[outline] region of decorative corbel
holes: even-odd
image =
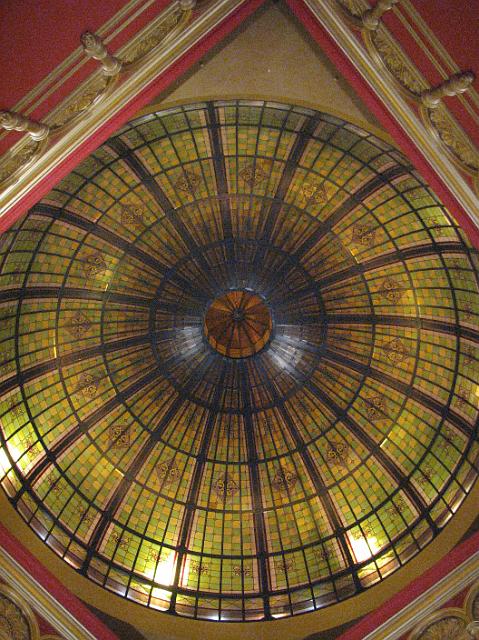
[[[103,72],[106,76],[114,76],[118,74],[122,67],[122,62],[117,58],[109,53],[101,38],[95,34],[87,31],[81,35],[81,41],[84,52],[87,56],[99,61],[101,64]]]
[[[373,31],[377,29],[383,14],[387,12],[393,8],[393,6],[399,2],[399,0],[379,0],[374,7],[366,11],[361,17],[364,28]]]
[[[34,141],[39,141],[44,139],[50,134],[50,127],[43,123],[32,120],[19,113],[6,110],[0,111],[0,127],[8,131],[14,130],[28,133]]]
[[[463,73],[459,73],[452,76],[436,87],[425,91],[420,96],[422,104],[427,108],[432,109],[437,108],[441,102],[442,98],[446,96],[455,96],[463,93],[468,90],[475,78],[475,75],[471,72],[465,72]]]
[[[479,621],[474,621],[467,625],[465,639],[468,640],[478,640],[479,638]]]

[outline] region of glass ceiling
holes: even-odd
[[[194,104],[137,118],[104,144],[1,238],[0,483],[19,513],[54,551],[88,578],[125,598],[178,615],[215,620],[262,620],[306,612],[345,599],[386,578],[429,543],[448,522],[471,488],[478,472],[479,334],[478,255],[456,223],[401,153],[368,132],[330,115],[279,104],[237,101]]]

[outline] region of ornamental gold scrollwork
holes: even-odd
[[[0,112],[0,129],[4,129],[7,131],[16,131],[28,133],[28,137],[24,138],[19,144],[5,154],[0,165],[0,186],[14,180],[19,175],[20,171],[33,162],[39,155],[45,144],[51,130],[49,126],[43,123],[32,120],[19,113],[4,110]]]
[[[22,169],[33,162],[40,154],[40,151],[43,146],[42,144],[33,140],[26,140],[22,146],[15,152],[11,151],[5,156],[0,166],[0,186],[1,188],[5,182],[14,181]]]
[[[29,605],[19,596],[15,590],[5,584],[0,584],[0,629],[5,633],[5,637],[9,640],[40,640],[40,634],[38,625],[34,614]]]
[[[472,621],[479,621],[479,581],[472,586],[467,595],[464,604],[464,608],[468,617]]]
[[[463,639],[461,640],[479,640],[479,621],[475,620],[467,625],[465,635]]]
[[[408,640],[458,640],[464,636],[468,622],[467,616],[461,608],[448,608],[438,610],[425,618],[413,631]]]
[[[103,75],[96,78],[83,87],[80,93],[72,96],[67,102],[63,104],[54,116],[52,120],[52,125],[57,129],[71,124],[80,116],[84,115],[106,95],[108,87],[112,84],[112,78]]]
[[[421,114],[423,119],[430,130],[443,144],[454,163],[461,169],[465,171],[470,175],[477,177],[479,176],[479,152],[453,117],[443,105],[432,108],[421,108]]]
[[[177,9],[176,9],[159,22],[138,38],[133,39],[132,43],[127,47],[125,52],[121,56],[121,60],[124,65],[130,66],[136,63],[159,45],[163,45],[169,42],[185,28],[190,21],[192,16],[192,11],[196,3],[192,0],[181,0]]]
[[[196,0],[179,0],[178,5],[159,21],[154,21],[145,33],[139,35],[125,47],[121,57],[110,54],[99,36],[90,32],[85,32],[81,38],[84,54],[99,61],[101,65],[101,71],[94,74],[76,91],[64,101],[47,118],[48,124],[36,122],[20,114],[7,111],[0,111],[0,129],[24,131],[29,134],[30,139],[19,143],[0,160],[0,188],[14,183],[22,171],[39,158],[45,149],[52,133],[59,134],[80,119],[91,113],[98,104],[110,93],[110,89],[119,81],[123,71],[141,59],[159,45],[170,41],[184,29],[191,20]]]
[[[381,24],[375,30],[365,28],[363,32],[363,38],[369,53],[378,67],[387,70],[396,82],[402,92],[407,97],[419,100],[423,92],[427,91],[429,87],[424,79],[417,69],[405,54],[402,49],[389,34],[387,30]]]
[[[122,69],[122,63],[117,57],[110,54],[100,37],[88,31],[81,34],[81,42],[85,55],[100,62],[101,70],[80,87],[79,91],[74,92],[52,115],[52,125],[57,129],[70,125],[80,117],[85,115],[107,95],[109,89],[115,82]]]
[[[479,151],[444,105],[442,98],[456,96],[468,90],[475,78],[474,74],[468,71],[454,74],[435,87],[430,87],[422,75],[381,21],[383,15],[401,0],[378,0],[372,8],[362,0],[336,0],[341,12],[354,27],[360,29],[367,51],[377,67],[388,72],[401,92],[406,98],[419,104],[420,116],[429,130],[440,142],[458,168],[474,178],[474,188],[479,194]]]
[[[470,640],[479,639],[479,582],[475,582],[470,589],[466,597],[462,608],[456,607],[439,609],[424,618],[413,630],[407,640]]]

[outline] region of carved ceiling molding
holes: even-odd
[[[399,0],[379,0],[373,8],[364,0],[304,0],[305,4],[313,15],[332,38],[357,71],[388,109],[396,121],[421,152],[457,201],[469,215],[472,222],[479,228],[479,152],[441,100],[446,95],[459,95],[468,88],[473,78],[471,73],[456,74],[438,87],[431,87],[381,21],[381,16]]]
[[[15,589],[0,583],[0,624],[3,615],[10,623],[8,640],[61,640],[58,636],[41,636],[33,609],[58,632],[63,640],[98,640],[82,625],[15,560],[10,556],[6,550],[0,547],[0,578],[9,585],[14,583]],[[0,640],[3,639],[0,633]],[[1,630],[4,625],[0,625]]]
[[[177,0],[112,56],[98,35],[89,33],[83,34],[82,42],[85,55],[99,61],[99,68],[69,96],[48,115],[43,123],[38,123],[20,114],[7,111],[0,112],[0,128],[22,130],[28,133],[0,159],[0,218],[59,164],[72,154],[104,124],[121,111],[131,99],[149,85],[231,14],[248,0],[219,0],[210,5],[198,4],[198,11],[192,12],[196,4],[195,0]]]
[[[427,616],[415,629],[410,635],[408,640],[460,640],[465,633],[468,622],[467,618],[463,610],[459,608],[445,608]]]
[[[479,619],[479,582],[478,580],[469,591],[465,599],[464,608],[469,619],[471,620],[478,621]]]
[[[39,83],[35,86],[11,108],[28,116],[56,91],[87,63],[88,59],[84,55],[80,40],[76,49],[68,56]],[[121,8],[97,30],[97,34],[107,44],[115,37],[122,33],[130,24],[132,17],[138,17],[149,8],[153,0],[127,0]],[[6,132],[0,132],[0,140],[4,137]]]
[[[409,633],[408,640],[433,640],[435,636],[414,635],[427,628],[435,618],[438,613],[438,609],[466,588],[472,585],[469,594],[476,593],[479,589],[479,551],[475,551],[469,558],[407,605],[370,633],[364,636],[363,640],[399,640]],[[469,613],[469,595],[465,605],[465,610],[460,609],[466,622],[465,629],[468,623],[472,622],[473,618]],[[462,638],[456,637],[455,640],[472,640],[475,636]],[[447,636],[443,637],[437,636],[442,640],[446,640]],[[444,609],[440,611],[447,613],[448,609]]]
[[[61,136],[67,134],[69,129],[79,119],[85,117],[110,95],[115,92],[115,85],[121,82],[123,74],[126,78],[139,67],[143,59],[152,51],[160,47],[164,47],[183,31],[192,19],[194,3],[187,0],[179,0],[162,13],[120,50],[119,57],[111,55],[100,36],[86,31],[81,38],[84,55],[100,62],[101,68],[93,74],[47,116],[44,123],[38,123],[18,113],[0,110],[0,126],[7,130],[25,131],[30,136],[24,139],[0,160],[0,191],[16,180],[32,164]],[[43,145],[32,143],[45,140]]]
[[[123,73],[127,76],[134,72],[148,54],[159,46],[164,47],[183,31],[192,19],[194,2],[187,0],[181,0],[172,5],[120,50],[120,57],[112,56],[99,36],[86,31],[81,38],[84,54],[100,62],[101,68],[83,83],[45,118],[45,123],[38,123],[18,113],[0,110],[0,126],[7,130],[25,131],[31,137],[23,140],[0,160],[0,191],[18,179],[22,173],[37,160],[58,137],[68,133],[69,128],[78,120],[88,115],[115,90],[115,84],[120,83]],[[45,144],[34,143],[45,139]]]
[[[25,599],[21,597],[17,590],[5,584],[0,584],[0,640],[61,640],[60,636],[44,635],[41,636],[35,613]]]
[[[109,53],[100,37],[87,32],[82,38],[84,53],[100,62],[101,67],[49,114],[44,123],[37,123],[18,113],[0,112],[0,127],[25,131],[29,133],[0,159],[0,217],[56,165],[84,142],[95,130],[126,105],[129,99],[165,70],[209,31],[246,0],[221,0],[209,3],[198,3],[198,11],[194,14],[195,0],[179,0],[172,4],[114,55]],[[367,0],[304,0],[306,4],[333,37],[380,98],[384,100],[398,121],[413,139],[456,198],[478,226],[479,184],[479,151],[441,100],[443,96],[457,96],[467,90],[474,78],[471,73],[455,74],[438,87],[431,87],[389,32],[381,21],[383,15],[401,0],[378,0],[372,8]],[[362,40],[356,38],[357,29],[361,32]],[[413,103],[417,111],[411,109],[408,103]],[[468,183],[467,177],[472,178],[472,185]]]
[[[441,98],[457,96],[467,91],[474,80],[474,74],[467,72],[453,75],[436,88],[431,86],[381,21],[383,14],[392,9],[401,0],[378,0],[372,9],[366,0],[335,0],[346,22],[354,29],[358,29],[371,60],[378,69],[386,73],[405,99],[419,106],[419,114],[425,127],[436,139],[461,172],[473,177],[476,193],[479,194],[479,151],[444,104]]]
[[[425,616],[423,620],[415,627],[409,636],[407,640],[474,640],[479,638],[479,582],[476,582],[470,589],[467,595],[462,608],[458,607],[438,609],[438,610]]]

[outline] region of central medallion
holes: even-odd
[[[252,292],[243,290],[231,290],[217,298],[211,303],[207,311],[204,322],[204,333],[210,345],[222,355],[232,358],[243,358],[251,356],[259,352],[266,344],[270,338],[272,330],[272,320],[270,312],[264,300],[258,295]]]

